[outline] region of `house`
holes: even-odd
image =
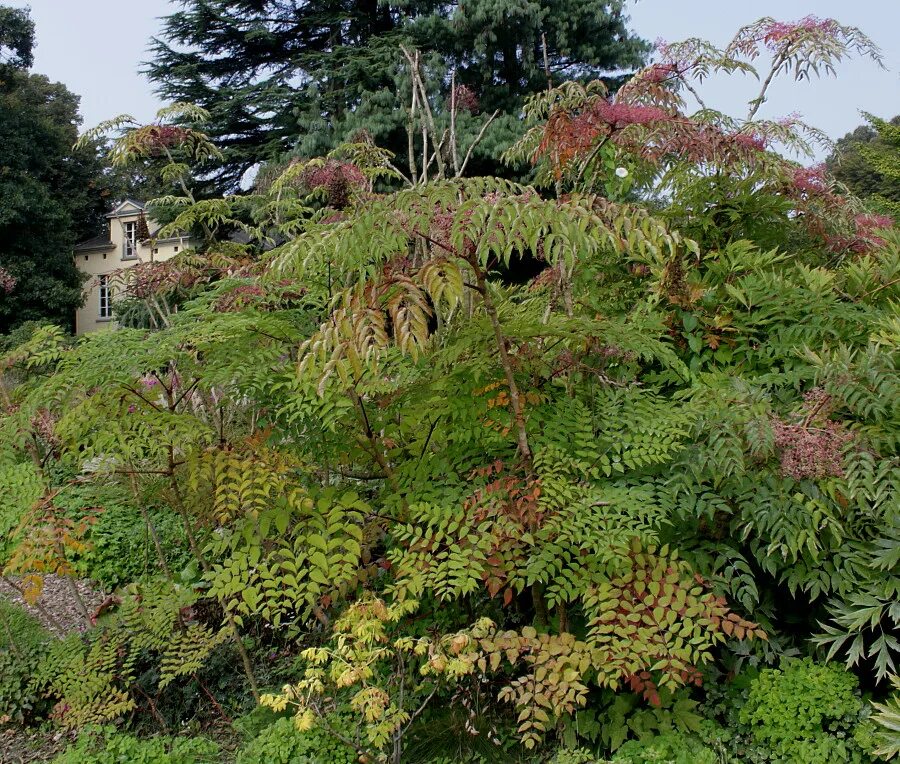
[[[115,327],[112,306],[121,283],[122,272],[140,263],[165,261],[196,243],[184,236],[156,239],[153,234],[161,228],[156,222],[146,217],[144,204],[127,198],[105,217],[109,220],[107,233],[78,244],[73,250],[76,268],[89,276],[85,283],[85,302],[76,312],[76,334],[80,335],[88,332]],[[150,237],[141,241],[142,217]]]

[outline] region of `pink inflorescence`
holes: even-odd
[[[465,85],[460,85],[455,88],[454,97],[456,108],[460,111],[466,111],[470,113],[476,113],[479,109],[479,99],[471,89]]]
[[[637,105],[625,103],[615,103],[603,100],[596,105],[594,111],[599,118],[614,128],[622,128],[632,125],[643,125],[655,122],[669,120],[670,116],[663,110],[657,107]]]
[[[352,163],[329,159],[323,164],[309,167],[304,172],[302,178],[304,183],[310,190],[321,189],[325,190],[329,205],[339,209],[349,204],[352,188],[364,188],[366,184],[366,178],[360,169]]]
[[[680,72],[677,63],[656,63],[647,69],[645,75],[646,79],[654,83],[661,83],[678,76]]]
[[[870,233],[874,230],[892,227],[894,222],[891,217],[885,215],[867,214],[860,214],[855,217],[854,221],[856,225],[858,233]]]
[[[816,194],[826,192],[829,186],[827,178],[824,164],[820,164],[809,167],[800,167],[795,169],[792,174],[791,182],[796,190],[808,194]]]
[[[0,267],[0,290],[8,294],[12,292],[17,283],[17,279],[4,268]]]
[[[785,40],[805,32],[815,32],[825,36],[834,36],[840,29],[838,22],[831,18],[823,19],[810,15],[796,22],[780,22],[774,21],[763,27],[762,41],[771,49],[775,49]]]
[[[777,120],[777,124],[783,127],[791,128],[797,125],[802,120],[802,115],[798,112],[793,112]]]
[[[843,475],[843,454],[853,435],[844,428],[842,424],[828,418],[828,409],[831,404],[830,396],[820,388],[815,388],[804,395],[804,407],[809,413],[802,422],[790,423],[773,416],[772,423],[775,445],[781,452],[781,471],[784,476],[799,480],[812,478],[839,477]]]
[[[747,149],[762,151],[766,149],[767,143],[766,138],[756,133],[741,133],[733,134],[732,138],[735,144]]]
[[[49,410],[42,408],[37,411],[31,418],[30,423],[37,437],[50,447],[56,447],[59,443],[58,439],[55,432],[56,417]]]

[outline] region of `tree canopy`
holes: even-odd
[[[328,151],[360,129],[368,131],[380,144],[401,156],[406,118],[398,94],[406,91],[400,43],[417,47],[444,96],[450,87],[450,71],[471,94],[470,108],[501,112],[480,160],[487,172],[499,170],[494,157],[516,138],[524,95],[565,79],[596,76],[602,72],[632,69],[641,63],[649,47],[628,31],[623,0],[599,3],[580,0],[546,3],[483,2],[450,4],[426,1],[409,3],[263,1],[181,0],[182,8],[165,19],[162,35],[153,42],[154,57],[147,69],[160,94],[168,100],[190,102],[208,109],[212,118],[204,127],[223,151],[224,159],[218,174],[223,189],[233,189],[249,167],[292,150],[308,158]]]

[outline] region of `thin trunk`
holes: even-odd
[[[140,496],[134,465],[131,465],[132,470],[129,474],[131,488],[135,502],[136,503],[153,541],[157,555],[159,565],[167,579],[172,580],[172,575],[165,558],[164,551],[158,533]]]
[[[3,624],[4,628],[11,651],[21,658],[22,655],[21,650],[20,650],[12,632],[7,616],[6,616],[5,611],[2,616]]]
[[[532,459],[532,453],[529,445],[523,407],[511,359],[508,352],[507,341],[504,335],[497,311],[490,294],[484,271],[475,263],[470,261],[475,273],[480,293],[493,330],[500,360],[506,378],[517,436],[518,448],[521,456],[530,468]]]
[[[204,682],[200,678],[196,673],[193,676],[202,690],[214,707],[221,718],[228,724],[233,724],[233,720],[225,713],[220,704]]]
[[[69,576],[63,576],[70,594],[75,602],[79,611],[83,617],[88,629],[94,625],[89,612],[84,601],[79,592],[74,580]]]
[[[549,624],[549,612],[544,593],[543,585],[536,583],[531,586],[533,606],[535,611],[534,620],[534,625],[545,627]]]

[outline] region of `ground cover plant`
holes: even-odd
[[[0,642],[0,710],[8,723],[61,727],[73,743],[56,761],[513,762],[867,762],[896,754],[900,556],[897,351],[900,232],[818,167],[805,167],[781,154],[824,138],[797,118],[762,118],[766,89],[775,77],[814,78],[852,54],[880,58],[861,31],[812,16],[793,24],[764,19],[742,28],[723,50],[699,39],[659,46],[658,59],[612,92],[599,80],[551,84],[527,100],[525,133],[503,158],[532,175],[531,184],[467,175],[467,160],[479,138],[454,132],[459,92],[433,89],[427,62],[411,47],[396,51],[409,83],[408,153],[402,167],[365,132],[355,132],[325,157],[290,156],[263,168],[252,193],[209,198],[197,188],[222,155],[203,130],[204,109],[175,103],[148,126],[120,117],[85,135],[85,142],[110,134],[115,164],[155,164],[181,192],[153,201],[167,233],[191,232],[201,247],[119,275],[121,328],[73,339],[54,326],[35,327],[0,360],[0,474],[11,489],[0,498],[4,576],[37,604],[47,575],[93,578],[110,596],[89,608],[73,583],[69,591],[85,630],[16,647],[16,621],[0,610],[12,639]],[[759,79],[762,88],[742,118],[714,112],[703,102],[702,81],[712,70]]]

